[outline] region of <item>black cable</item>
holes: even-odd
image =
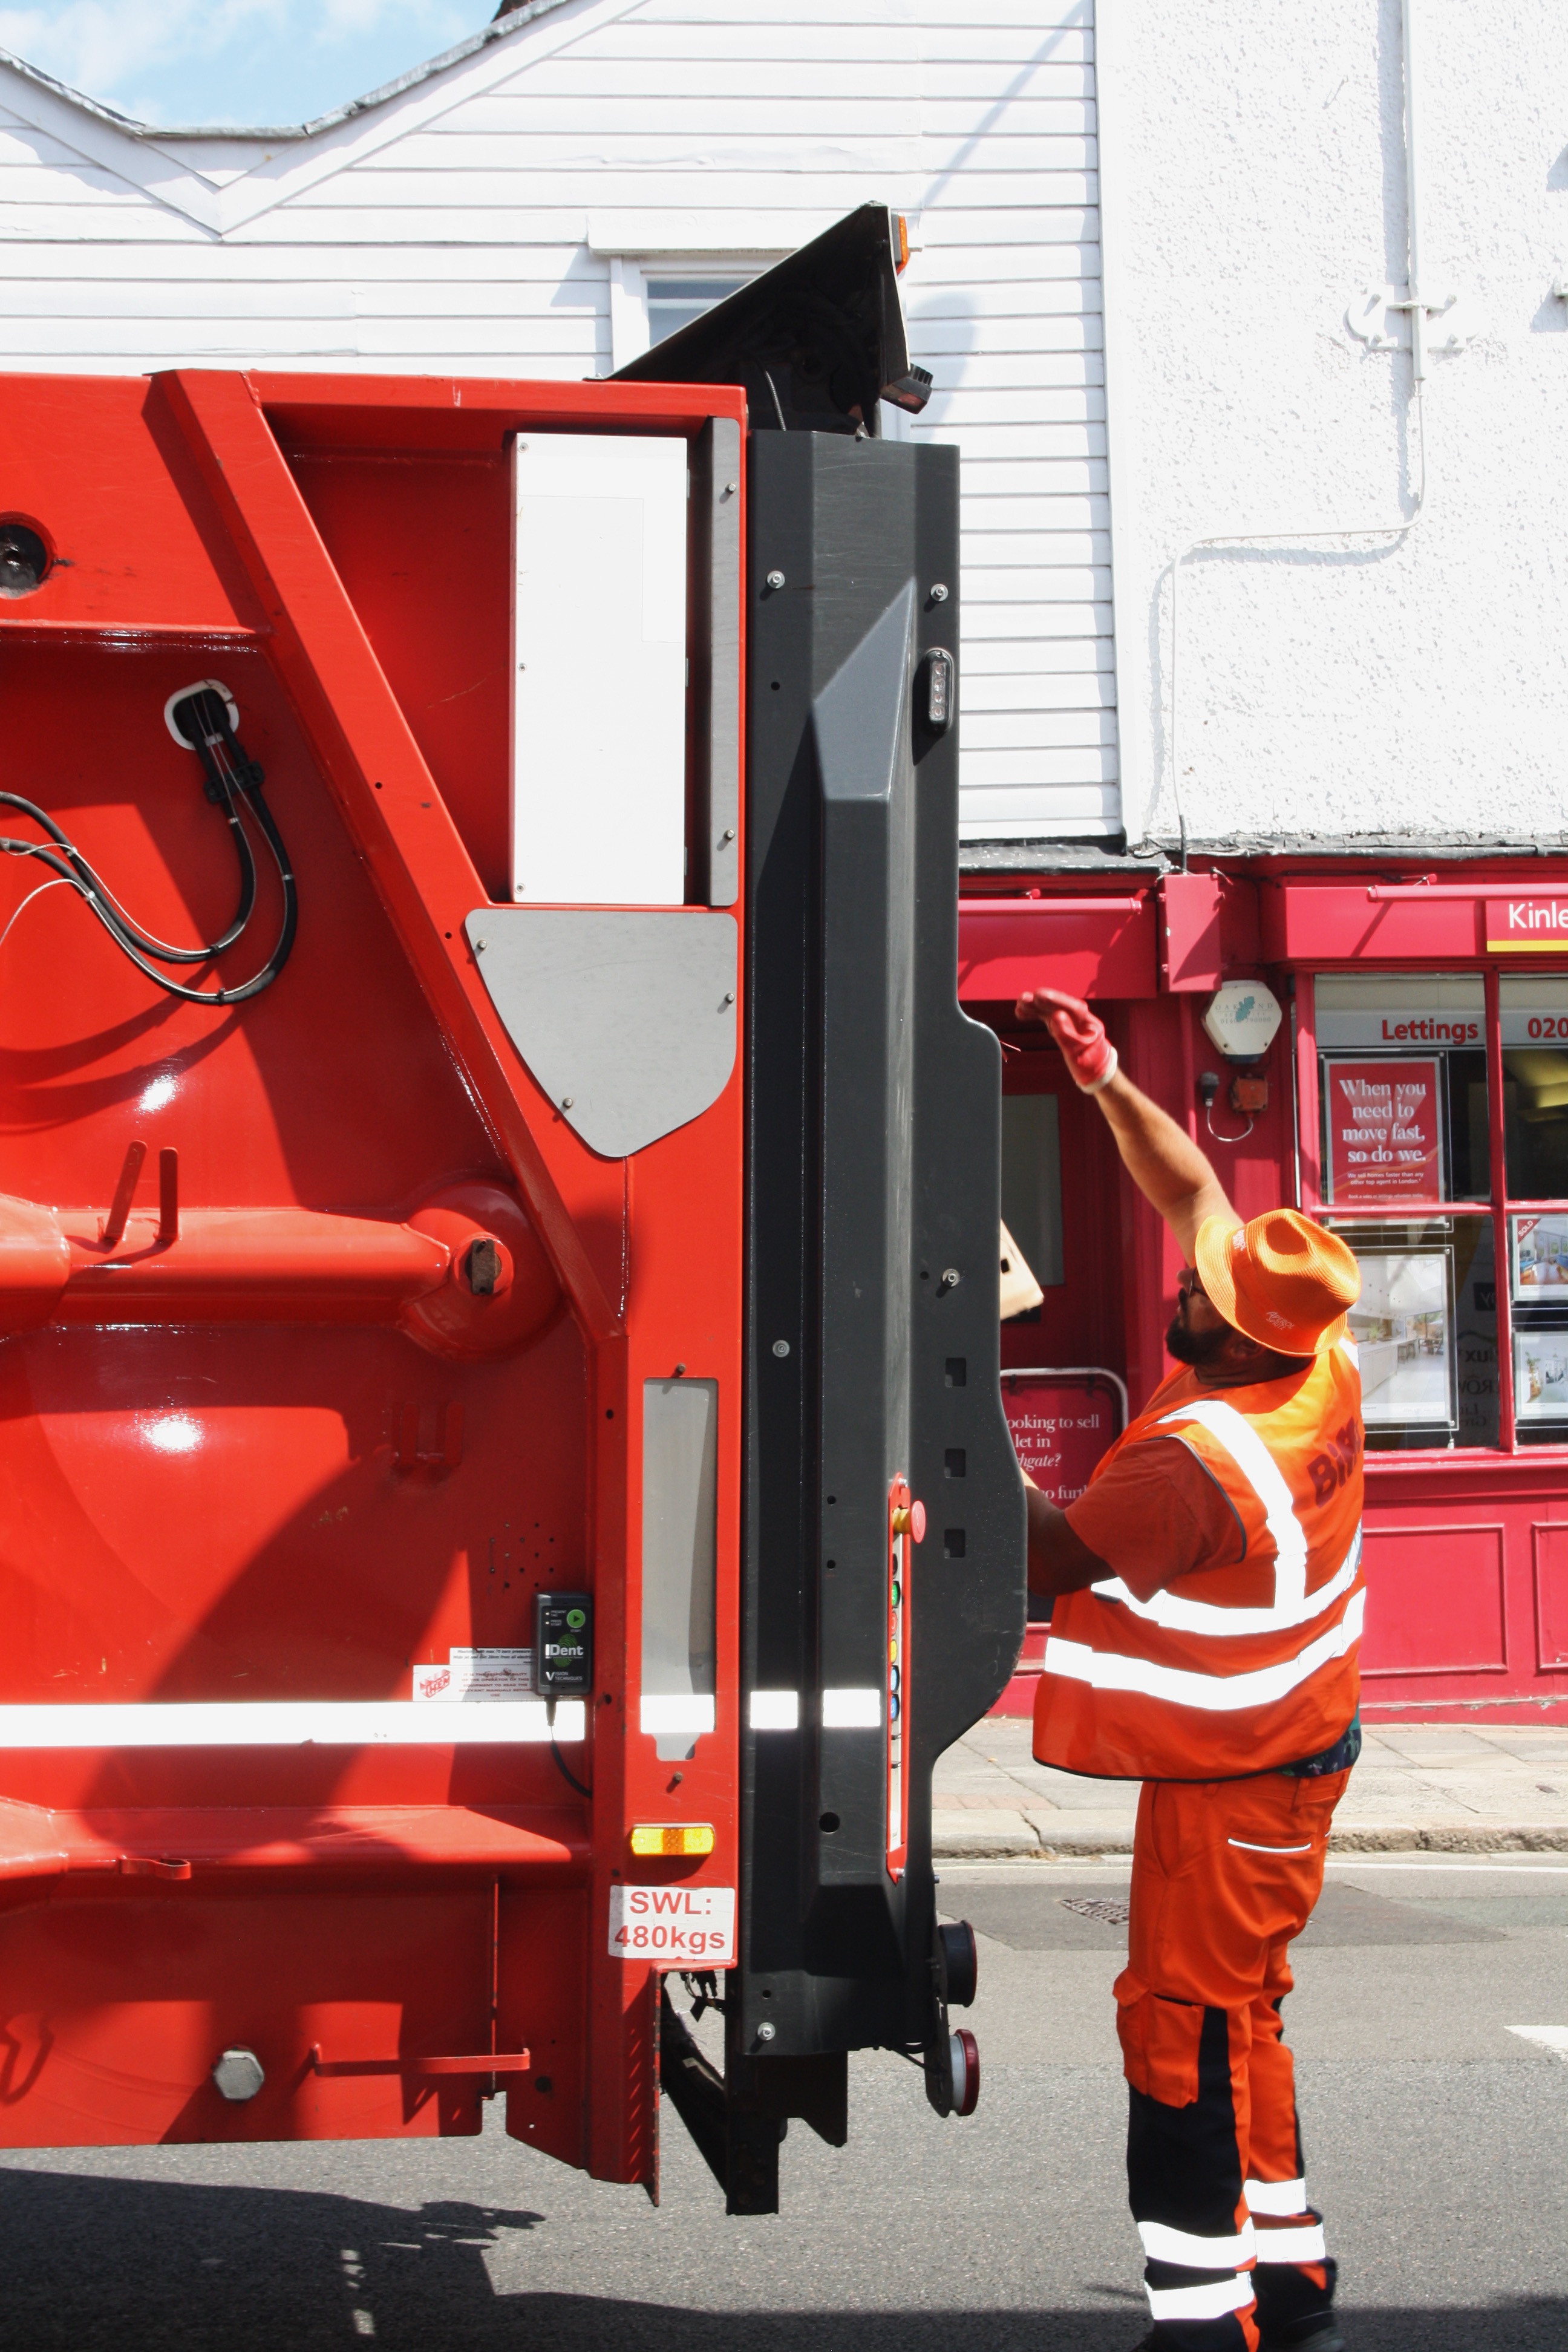
[[[241,898],[231,924],[216,940],[184,949],[160,940],[142,931],[129,917],[98,873],[46,811],[19,794],[0,791],[0,806],[16,808],[45,830],[73,868],[89,894],[103,901],[110,928],[140,950],[167,962],[199,963],[208,961],[238,940],[254,909],[257,879],[254,857],[231,793],[226,793],[226,819],[235,838],[241,877]]]
[[[263,992],[279,976],[291,951],[298,928],[297,887],[283,838],[262,795],[263,772],[238,746],[226,703],[215,691],[203,688],[174,706],[177,724],[187,712],[199,732],[198,740],[184,737],[206,771],[206,795],[223,809],[236,845],[241,880],[239,905],[233,921],[218,939],[195,948],[181,948],[158,940],[137,926],[120,906],[89,863],[45,810],[19,795],[0,792],[0,806],[16,807],[38,824],[57,847],[0,836],[0,854],[34,857],[73,887],[128,959],[161,989],[183,1001],[225,1006],[247,1001]],[[164,975],[148,958],[185,964],[210,961],[238,940],[254,911],[257,883],[255,861],[241,815],[247,807],[278,867],[283,896],[283,918],[279,938],[267,962],[248,981],[234,987],[207,990],[189,987]]]
[[[186,698],[205,740],[189,747],[197,750],[208,772],[207,797],[223,804],[235,843],[241,877],[241,898],[233,922],[216,940],[194,948],[180,948],[153,938],[133,923],[97,872],[45,810],[20,795],[0,792],[0,805],[16,807],[38,823],[69,861],[88,890],[104,902],[108,925],[124,942],[164,961],[195,963],[207,961],[234,943],[244,930],[255,905],[256,874],[254,860],[234,798],[235,785],[244,786],[228,758],[222,738],[201,714],[204,702],[229,733],[227,708],[218,696],[202,688]]]
[[[585,1799],[592,1800],[593,1789],[585,1785],[578,1780],[567,1765],[558,1747],[552,1723],[550,1743],[551,1752],[561,1773],[574,1790]]]

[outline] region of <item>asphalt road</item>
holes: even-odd
[[[965,1864],[943,1873],[943,1902],[981,1930],[982,2105],[967,2124],[931,2116],[914,2070],[889,2057],[854,2062],[849,2147],[831,2151],[796,2124],[783,2155],[784,2214],[732,2222],[667,2102],[663,2204],[580,2179],[489,2129],[479,2140],[392,2145],[70,2152],[0,2157],[4,2255],[0,2342],[20,2352],[307,2352],[365,2340],[421,2352],[1129,2352],[1145,2325],[1120,2167],[1124,2110],[1109,1996],[1121,1934],[1113,1916],[1126,1879],[1117,1865]],[[1328,2217],[1354,2352],[1568,2352],[1568,2058],[1510,2029],[1568,2027],[1568,1862],[1442,1864],[1382,1859],[1340,1864],[1298,1954],[1299,1988],[1287,2016],[1300,2065],[1309,2179]]]

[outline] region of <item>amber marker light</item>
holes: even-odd
[[[635,1824],[630,1831],[630,1848],[633,1854],[641,1857],[708,1855],[714,1851],[715,1834],[711,1825],[703,1823],[672,1824]]]

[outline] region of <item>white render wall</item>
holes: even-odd
[[[467,51],[363,114],[280,140],[141,134],[0,63],[0,290],[10,368],[126,371],[212,363],[574,377],[611,369],[611,275],[649,254],[763,264],[871,197],[909,213],[918,245],[904,282],[915,357],[933,371],[938,391],[911,435],[958,442],[964,456],[963,702],[964,834],[975,839],[1108,835],[1119,829],[1095,155],[1093,0],[546,0],[529,20]]]
[[[1194,839],[1389,834],[1533,837],[1568,833],[1568,308],[1550,289],[1568,276],[1568,15],[1537,0],[1419,0],[1423,294],[1458,292],[1476,339],[1459,355],[1432,357],[1425,396],[1429,477],[1426,511],[1410,534],[1201,555],[1181,572],[1176,754],[1183,805]],[[1418,470],[1408,352],[1371,352],[1346,330],[1345,312],[1366,288],[1405,283],[1406,220],[1399,0],[1317,0],[1313,7],[1237,7],[1228,0],[1108,0],[1100,14],[1109,392],[1123,778],[1129,837],[1176,835],[1171,741],[1171,562],[1190,542],[1219,533],[1405,520]]]

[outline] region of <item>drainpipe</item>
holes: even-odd
[[[1418,385],[1426,375],[1425,331],[1426,311],[1420,294],[1418,172],[1418,0],[1402,0],[1401,22],[1405,96],[1405,136],[1407,235],[1407,299],[1400,307],[1410,316],[1414,380]]]

